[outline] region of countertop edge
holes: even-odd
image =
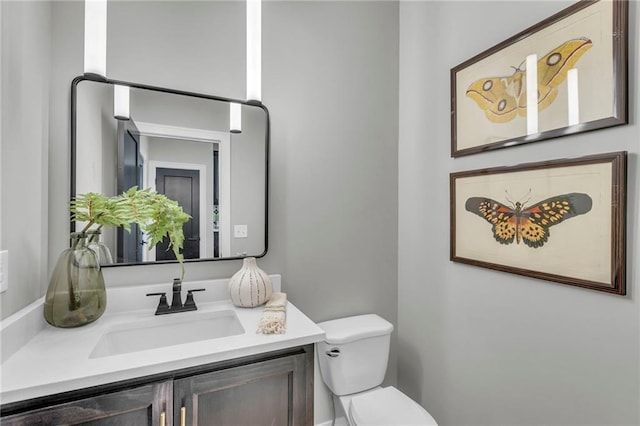
[[[217,356],[213,353],[209,356],[200,356],[129,369],[71,380],[63,382],[49,383],[43,383],[42,385],[5,392],[0,392],[0,405],[10,404],[89,388],[128,380],[132,380],[174,371],[242,358],[254,355],[263,354],[313,344],[322,340],[324,333],[317,333],[285,341],[275,342],[271,344],[253,347],[240,351],[234,351],[233,356]]]
[[[186,344],[178,350],[164,351],[162,355],[140,361],[140,356],[132,363],[126,362],[127,358],[121,358],[123,367],[113,361],[93,364],[95,360],[82,361],[82,355],[75,359],[60,358],[61,349],[57,350],[52,364],[46,364],[46,351],[42,351],[42,345],[60,341],[53,333],[56,329],[46,325],[41,312],[44,297],[20,311],[18,315],[2,322],[0,330],[3,341],[3,359],[0,368],[0,405],[11,404],[123,381],[132,380],[200,366],[313,344],[324,339],[325,332],[289,301],[287,317],[288,330],[285,334],[266,335],[258,334],[245,324],[245,331],[242,343],[236,342],[209,352],[196,344],[192,347]],[[252,325],[257,321],[262,310],[258,307],[253,309],[239,308],[246,322],[248,317]],[[55,371],[64,368],[64,362],[82,363],[75,368],[76,374],[68,376]],[[215,280],[208,283],[211,287],[226,286],[229,280]],[[41,374],[47,370],[34,369],[29,366],[38,365],[51,369],[52,374]],[[274,291],[280,290],[280,275],[275,275]],[[72,336],[94,336],[92,329],[83,327],[85,334]],[[94,332],[104,332],[105,328],[98,325]],[[213,292],[221,293],[220,288],[211,288]],[[228,299],[222,305],[233,306]],[[116,309],[110,316],[121,314]],[[133,289],[137,297],[141,289]],[[92,344],[90,337],[85,345]],[[208,304],[203,300],[203,310]],[[108,318],[104,324],[110,324]],[[11,338],[11,342],[4,341]],[[9,348],[4,347],[9,343]]]

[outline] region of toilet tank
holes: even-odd
[[[383,381],[387,367],[389,354],[390,338],[393,328],[392,324],[375,314],[367,314],[322,322],[317,325],[324,330],[326,335],[325,340],[317,344],[320,371],[324,382],[334,394],[340,396],[359,392],[379,386]]]

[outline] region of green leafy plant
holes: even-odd
[[[140,190],[135,185],[122,194],[111,197],[107,197],[101,194],[91,192],[79,195],[69,204],[73,220],[79,222],[87,222],[81,232],[86,232],[93,226],[97,224],[97,228],[113,226],[121,226],[129,232],[131,231],[131,223],[137,223],[142,231],[149,237],[149,249],[153,248],[167,236],[170,241],[169,245],[182,268],[181,280],[184,276],[184,258],[181,252],[184,243],[183,224],[188,221],[191,217],[183,211],[178,203],[148,188]]]

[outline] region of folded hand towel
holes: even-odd
[[[286,330],[286,310],[287,298],[286,293],[282,293],[274,292],[265,306],[258,328],[257,333],[271,334],[276,333],[283,334]]]

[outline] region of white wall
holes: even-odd
[[[400,6],[400,111],[399,176],[398,379],[400,388],[424,404],[440,424],[471,425],[522,425],[526,424],[569,425],[630,425],[640,423],[639,338],[640,303],[638,299],[639,184],[638,72],[640,57],[638,53],[639,3],[630,2],[629,125],[455,159],[450,159],[450,68],[568,6],[567,2],[523,2],[402,2]],[[628,296],[622,297],[449,262],[449,172],[615,151],[629,150],[627,245]]]

